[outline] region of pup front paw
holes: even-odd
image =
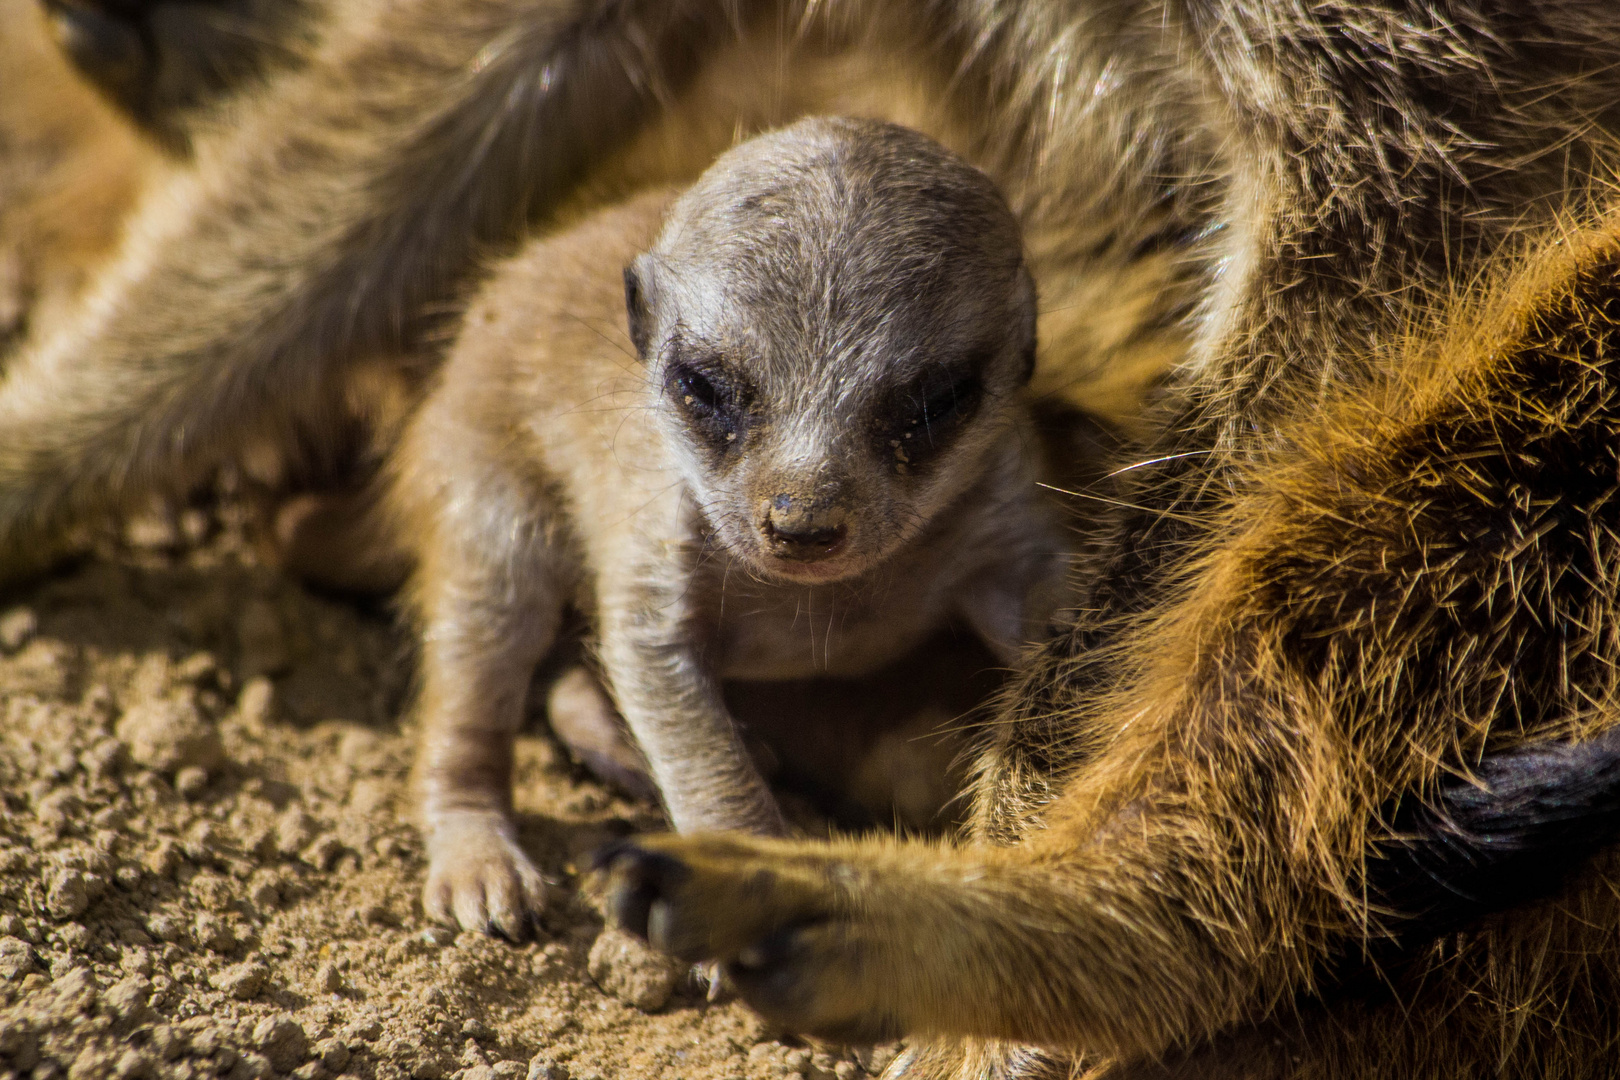
[[[745,1001],[769,1019],[798,1032],[842,1043],[870,1043],[890,1040],[902,1032],[901,1020],[883,1004],[886,988],[893,984],[892,954],[884,942],[885,931],[855,914],[862,905],[850,903],[863,886],[851,867],[830,858],[797,854],[794,842],[712,836],[647,838],[613,845],[598,854],[595,866],[608,876],[608,913],[618,925],[687,962],[717,961]]]
[[[428,841],[429,869],[422,902],[428,916],[437,921],[518,941],[528,938],[544,905],[546,886],[537,868],[517,844],[512,822],[503,815],[488,813],[440,814],[432,824]]]

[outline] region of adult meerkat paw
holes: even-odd
[[[426,914],[436,921],[519,941],[527,939],[545,903],[546,885],[539,871],[517,843],[512,823],[503,815],[477,813],[442,814],[433,822],[428,842],[429,868],[422,901]]]
[[[876,1043],[897,1037],[902,1025],[874,1000],[892,957],[880,929],[862,921],[850,899],[859,888],[858,871],[839,860],[803,852],[791,841],[756,840],[726,836],[668,837],[621,842],[599,852],[594,865],[607,876],[608,911],[616,923],[659,948],[689,962],[716,960],[744,1000],[765,1017],[794,1031],[842,1043]]]

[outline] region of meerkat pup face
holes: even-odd
[[[724,154],[671,209],[659,239],[624,272],[631,335],[646,365],[662,430],[710,526],[728,549],[766,577],[811,582],[850,578],[875,565],[922,532],[1002,454],[1034,361],[1035,299],[1016,220],[988,178],[921,134],[883,123],[817,117],[745,143]]]

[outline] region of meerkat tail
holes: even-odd
[[[256,429],[273,438],[327,424],[341,371],[356,357],[409,350],[445,321],[476,258],[515,239],[597,160],[628,136],[687,73],[713,37],[732,31],[721,5],[638,0],[583,13],[561,0],[496,0],[454,5],[427,1],[359,13],[333,31],[308,68],[286,76],[234,129],[199,145],[197,166],[148,201],[132,223],[127,251],[95,292],[74,328],[18,357],[0,389],[0,565],[13,575],[37,561],[46,535],[86,508],[111,503],[160,480],[182,486],[207,473],[224,447]]]

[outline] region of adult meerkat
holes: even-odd
[[[730,149],[678,200],[657,192],[591,216],[503,265],[470,309],[458,343],[396,454],[397,532],[415,546],[418,566],[409,591],[423,628],[422,814],[430,859],[424,906],[432,916],[518,936],[541,903],[541,877],[516,844],[510,816],[510,754],[531,677],[571,603],[593,614],[603,673],[678,830],[780,834],[784,822],[719,695],[719,680],[863,675],[899,658],[951,619],[967,624],[1008,663],[1043,629],[1061,591],[1067,541],[1036,485],[1038,457],[1025,390],[1035,355],[1035,299],[1015,218],[986,176],[920,134],[889,124],[825,118],[807,120]]]

